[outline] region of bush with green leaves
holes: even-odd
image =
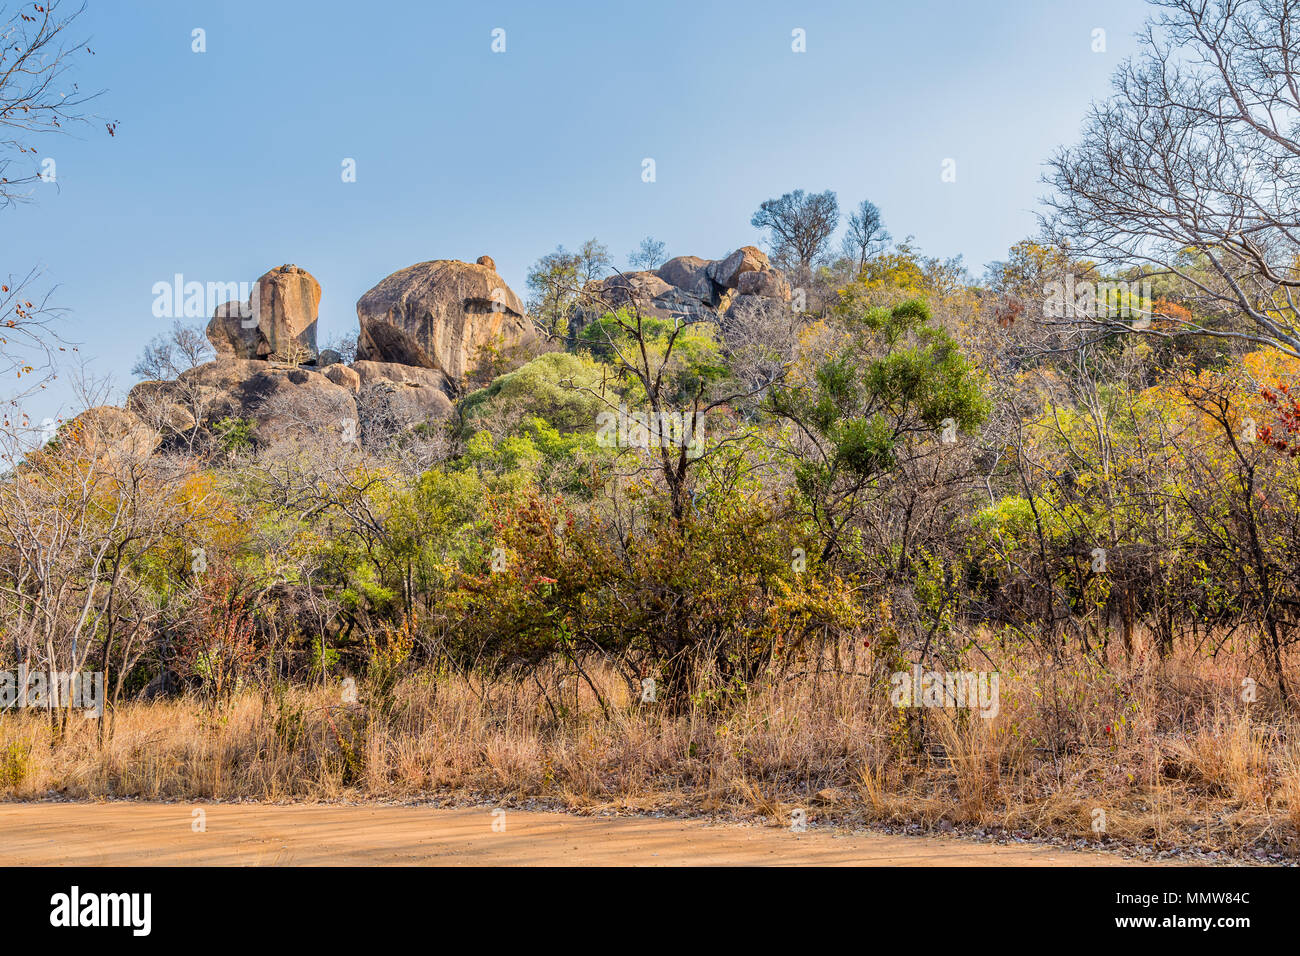
[[[932,453],[944,427],[970,434],[987,418],[990,408],[982,377],[947,331],[934,322],[926,302],[914,298],[891,308],[862,308],[854,299],[846,298],[836,314],[840,324],[828,353],[809,368],[771,390],[767,410],[788,425],[786,447],[791,458],[795,480],[811,519],[824,536],[823,559],[828,559],[841,549],[841,538],[854,520],[859,500],[905,460]]]

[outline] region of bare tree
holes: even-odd
[[[882,250],[892,238],[884,228],[878,207],[868,200],[863,200],[848,218],[847,231],[842,241],[843,254],[856,263],[859,272],[871,257]]]
[[[639,248],[628,256],[629,266],[635,270],[655,270],[666,261],[666,246],[664,242],[655,239],[648,235],[641,242]]]
[[[200,427],[208,418],[214,398],[214,390],[201,384],[195,377],[185,374],[214,358],[214,351],[201,326],[187,326],[177,320],[168,332],[155,337],[145,348],[131,371],[143,379],[128,395],[127,408],[168,440],[169,446],[192,454],[211,442]]]
[[[813,266],[825,257],[829,240],[838,225],[839,211],[835,193],[829,190],[819,193],[807,194],[802,190],[795,190],[776,199],[765,200],[750,220],[752,226],[770,231],[769,242],[773,258],[784,268],[801,277],[810,274]]]
[[[343,334],[337,334],[326,343],[326,350],[331,350],[339,354],[341,363],[350,365],[357,360],[358,332],[353,331]]]
[[[1293,0],[1155,0],[1163,12],[1149,22],[1141,38],[1142,54],[1116,72],[1113,97],[1091,107],[1079,146],[1059,151],[1049,164],[1046,182],[1054,188],[1043,223],[1054,240],[1073,243],[1073,254],[1116,266],[1138,267],[1142,276],[1169,275],[1185,287],[1195,314],[1127,317],[1104,315],[1085,325],[1106,333],[1136,329],[1150,335],[1219,337],[1276,349],[1300,358],[1300,323],[1295,296],[1300,280],[1300,85],[1295,58],[1300,15]]]
[[[132,369],[132,374],[145,379],[166,381],[177,378],[184,372],[210,361],[214,356],[214,352],[202,326],[186,326],[177,319],[169,332],[156,336],[145,348]]]
[[[31,198],[24,187],[41,179],[54,183],[53,172],[36,168],[13,170],[16,163],[24,164],[38,153],[33,140],[45,133],[65,131],[71,123],[88,121],[79,108],[97,94],[83,94],[67,76],[74,54],[85,48],[84,42],[70,40],[68,29],[85,7],[68,12],[60,0],[23,3],[0,25],[0,209]],[[49,293],[33,291],[40,274],[35,270],[0,273],[0,374],[14,373],[19,380],[26,379],[25,388],[9,398],[11,404],[39,389],[50,379],[56,351],[64,350],[50,326],[63,313],[49,302]],[[116,126],[107,124],[111,135]]]
[[[187,513],[203,504],[192,497],[185,503],[179,489],[191,473],[178,462],[151,454],[158,434],[116,409],[102,404],[103,387],[84,386],[82,399],[90,408],[62,427],[56,440],[36,449],[12,429],[0,429],[0,461],[13,470],[0,484],[0,613],[5,619],[6,651],[36,671],[77,675],[93,662],[114,677],[111,700],[116,700],[159,611],[155,592],[132,574],[138,562],[170,540],[183,540]],[[45,704],[56,727],[66,726],[71,701],[61,696],[58,682],[51,678]]]
[[[791,307],[791,303],[773,298],[764,298],[729,311],[722,325],[723,340],[732,374],[748,391],[752,390],[757,398],[769,384],[780,380],[789,364],[795,358],[802,316]]]
[[[35,292],[34,287],[39,279],[39,272],[33,269],[16,278],[12,275],[0,280],[0,374],[7,378],[11,375],[24,384],[17,393],[7,396],[7,403],[15,406],[23,398],[43,388],[54,376],[53,366],[57,353],[74,347],[61,344],[53,326],[67,311],[51,303],[51,291]]]
[[[10,175],[16,157],[35,155],[37,150],[30,140],[43,133],[63,131],[70,123],[87,121],[78,108],[98,94],[85,94],[66,78],[73,53],[85,46],[84,41],[72,41],[67,34],[71,24],[84,10],[84,5],[66,14],[61,0],[47,0],[41,3],[26,3],[15,9],[0,29],[0,207],[26,200],[30,195],[21,191],[22,187],[43,178],[39,170]]]

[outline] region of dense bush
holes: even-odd
[[[1216,634],[1251,635],[1258,672],[1286,690],[1286,653],[1300,621],[1300,494],[1287,393],[1297,365],[1272,353],[1229,356],[1167,350],[1156,368],[1148,346],[1116,338],[1064,357],[1025,349],[1023,329],[998,321],[1030,270],[1058,261],[1024,246],[989,290],[954,281],[953,270],[902,251],[872,261],[826,310],[800,317],[791,337],[652,319],[623,309],[584,327],[571,352],[546,352],[463,399],[446,432],[436,459],[416,458],[409,437],[362,449],[319,436],[258,450],[239,440],[237,423],[223,422],[219,443],[189,443],[156,455],[106,454],[93,435],[65,435],[22,463],[0,487],[3,657],[65,670],[100,665],[115,697],[192,688],[219,702],[249,683],[421,671],[531,678],[542,665],[570,668],[578,681],[596,658],[636,688],[651,679],[669,704],[720,694],[720,701],[834,647],[863,652],[844,668],[960,665],[994,632],[1103,658],[1115,634],[1131,655],[1140,630],[1163,656],[1181,644],[1216,654]],[[601,415],[641,413],[640,423],[600,435]],[[684,436],[652,424],[672,415],[690,426]]]

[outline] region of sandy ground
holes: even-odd
[[[54,803],[0,804],[0,866],[222,865],[227,866],[319,865],[440,865],[463,866],[530,865],[810,865],[981,866],[1122,865],[1127,861],[1110,854],[1021,845],[998,846],[941,838],[842,833],[814,828],[800,834],[784,829],[638,817],[584,817],[564,814],[508,810],[495,817],[489,808],[448,809],[396,806],[162,804],[125,802],[104,804]],[[203,810],[205,831],[196,833],[195,809]]]

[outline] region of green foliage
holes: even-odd
[[[841,581],[813,562],[791,560],[811,543],[807,531],[776,513],[753,481],[724,479],[708,484],[685,526],[669,522],[666,503],[655,495],[635,498],[646,519],[645,530],[628,549],[619,549],[605,524],[593,516],[578,520],[561,500],[523,491],[490,499],[495,556],[486,555],[478,573],[466,575],[443,604],[455,654],[464,659],[488,662],[501,669],[530,667],[550,658],[572,661],[579,652],[598,650],[627,658],[638,673],[657,676],[667,695],[687,692],[688,674],[682,667],[699,661],[695,648],[708,648],[722,685],[736,691],[824,628],[850,627],[853,607]]]
[[[251,419],[239,417],[225,417],[213,424],[212,429],[222,450],[228,452],[243,452],[249,450],[253,445],[252,433],[256,423]]]
[[[893,428],[883,415],[878,414],[868,418],[846,418],[830,422],[826,433],[833,443],[835,451],[832,467],[841,466],[857,477],[866,479],[888,470],[895,465],[895,437]]]
[[[463,432],[468,436],[483,421],[512,415],[529,420],[538,419],[559,433],[594,429],[596,416],[604,406],[600,395],[618,395],[610,372],[588,357],[561,352],[542,354],[520,368],[497,378],[489,385],[465,397],[459,406]]]
[[[686,323],[643,315],[639,322],[651,369],[657,374],[661,370],[668,394],[663,397],[671,403],[684,404],[700,390],[729,379],[730,371],[724,358],[716,327],[706,322]],[[599,318],[585,326],[577,339],[577,348],[600,362],[614,363],[618,355],[636,356],[637,346],[627,327],[637,328],[637,318],[624,311]],[[644,388],[628,376],[620,379],[624,399],[631,405],[645,401]],[[672,353],[666,364],[664,360],[671,339]]]
[[[925,453],[944,423],[969,434],[986,419],[991,406],[981,377],[947,331],[934,324],[927,304],[911,299],[891,308],[867,308],[848,298],[838,311],[845,330],[835,347],[812,369],[811,374],[773,389],[768,406],[770,412],[791,423],[799,440],[789,445],[796,483],[814,521],[824,530],[827,554],[844,547],[843,534],[853,519],[853,502],[860,492],[907,461]]]

